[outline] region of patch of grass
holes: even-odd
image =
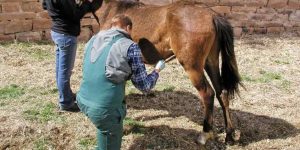
[[[246,75],[242,75],[242,77],[241,75],[242,81],[253,82],[257,81],[251,77]]]
[[[6,106],[7,104],[8,103],[1,102],[0,105],[0,107]]]
[[[38,60],[46,60],[51,58],[52,56],[49,52],[38,48],[34,49],[36,50],[31,51],[30,55],[35,59]]]
[[[18,85],[13,84],[11,85],[10,85],[0,89],[0,99],[11,99],[16,98],[24,94],[25,94],[24,89],[18,86]]]
[[[264,83],[268,83],[275,80],[281,80],[283,77],[282,78],[281,74],[277,73],[262,71],[260,71],[261,76],[257,78],[248,76],[246,75],[242,75],[242,80],[245,81],[249,82]]]
[[[94,138],[83,138],[79,140],[79,144],[83,149],[87,149],[92,146],[96,145],[96,139]]]
[[[32,149],[37,150],[45,150],[49,149],[48,144],[49,146],[49,141],[48,140],[44,138],[41,138],[35,141],[34,142],[34,148]]]
[[[49,90],[43,91],[41,93],[42,95],[55,94],[59,93],[58,92],[58,89],[56,88],[54,88]]]
[[[124,132],[125,132],[124,134],[126,135],[130,133],[137,134],[141,135],[142,134],[146,131],[144,131],[144,126],[142,122],[138,121],[135,120],[131,118],[125,117],[123,124],[124,128]]]
[[[288,91],[289,90],[291,86],[291,82],[287,80],[283,80],[280,85],[281,88]]]
[[[261,72],[262,76],[261,78],[258,78],[258,81],[262,83],[266,83],[270,82],[274,80],[281,80],[282,78],[282,77],[279,73],[267,72],[263,71]]]
[[[287,61],[275,60],[274,62],[277,64],[282,65],[286,65],[291,63]]]
[[[44,106],[43,106],[39,109],[37,108],[24,111],[23,114],[25,118],[25,119],[38,121],[39,122],[44,122],[42,123],[52,120],[57,120],[64,119],[56,113],[53,111],[57,108],[56,107],[53,103],[49,103]]]
[[[165,92],[170,92],[175,91],[173,90],[177,87],[173,86],[167,86],[162,90]]]
[[[156,89],[160,91],[167,92],[173,92],[176,87],[172,85],[162,84],[160,84],[156,86]]]

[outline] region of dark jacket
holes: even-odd
[[[75,0],[43,0],[43,8],[48,11],[49,16],[52,18],[52,30],[59,33],[75,36],[78,36],[80,33],[80,21],[86,13],[93,12],[94,12],[101,7],[103,0],[94,0],[91,4],[89,1],[85,0],[80,4],[76,4]]]

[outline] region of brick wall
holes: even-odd
[[[240,36],[243,34],[260,34],[273,33],[277,34],[282,33],[296,33],[300,36],[300,0],[193,0],[193,1],[205,3],[207,5],[215,11],[228,18],[234,28],[235,36]],[[139,0],[142,2],[148,4],[165,5],[179,0]]]
[[[41,4],[42,0],[0,0],[0,41],[8,41],[13,40],[24,41],[43,40],[47,40],[51,39],[50,34],[51,21],[48,15],[47,11],[44,11]],[[78,40],[85,40],[89,39],[93,31],[99,30],[99,28],[95,19],[92,19],[90,13],[82,19],[82,26],[81,33]]]
[[[300,34],[300,0],[193,0],[199,2],[203,2],[217,12],[227,17],[234,27],[235,36],[240,36],[243,34],[252,34],[281,33],[291,32]],[[41,0],[0,0],[0,40],[17,40],[21,41],[36,40],[43,40],[50,39],[50,31],[51,21],[46,11],[43,11],[41,4]],[[92,31],[98,31],[99,29],[95,20],[90,17],[92,15],[88,14],[82,21],[82,30],[79,39],[84,40],[88,39],[92,34]],[[165,5],[179,0],[139,0],[142,2],[148,4]]]

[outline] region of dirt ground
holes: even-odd
[[[240,132],[240,139],[232,146],[224,144],[224,126],[222,112],[217,101],[215,101],[214,118],[214,130],[216,134],[216,139],[208,142],[205,146],[198,145],[195,141],[202,129],[203,111],[196,91],[191,84],[183,69],[176,60],[171,61],[162,72],[156,87],[150,95],[143,95],[135,89],[131,82],[128,82],[126,89],[128,108],[128,112],[125,123],[131,129],[124,134],[122,146],[122,150],[175,150],[224,149],[234,150],[243,149],[277,149],[296,150],[300,149],[300,77],[300,37],[292,36],[262,36],[255,35],[235,39],[235,49],[240,73],[247,90],[241,89],[241,96],[231,101],[231,111],[235,126]],[[82,149],[93,149],[96,143],[95,138],[95,128],[82,113],[63,113],[58,111],[57,104],[57,90],[55,85],[54,54],[54,47],[52,43],[43,42],[35,43],[25,43],[9,42],[0,44],[0,149],[14,150],[19,149],[36,149],[40,150],[47,149],[65,150]],[[74,93],[78,90],[81,78],[81,68],[84,44],[80,44],[77,55],[71,83]],[[151,70],[151,66],[146,67]]]

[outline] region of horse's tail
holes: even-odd
[[[238,84],[239,86],[239,84],[243,86],[241,83],[241,79],[239,74],[235,55],[234,48],[234,44],[233,31],[232,27],[228,21],[224,18],[220,16],[214,16],[213,20],[216,31],[216,37],[218,41],[218,47],[221,52],[222,58],[222,64],[221,73],[222,85],[225,90],[227,90],[227,93],[230,98],[234,98],[233,97],[235,93],[239,94]]]

